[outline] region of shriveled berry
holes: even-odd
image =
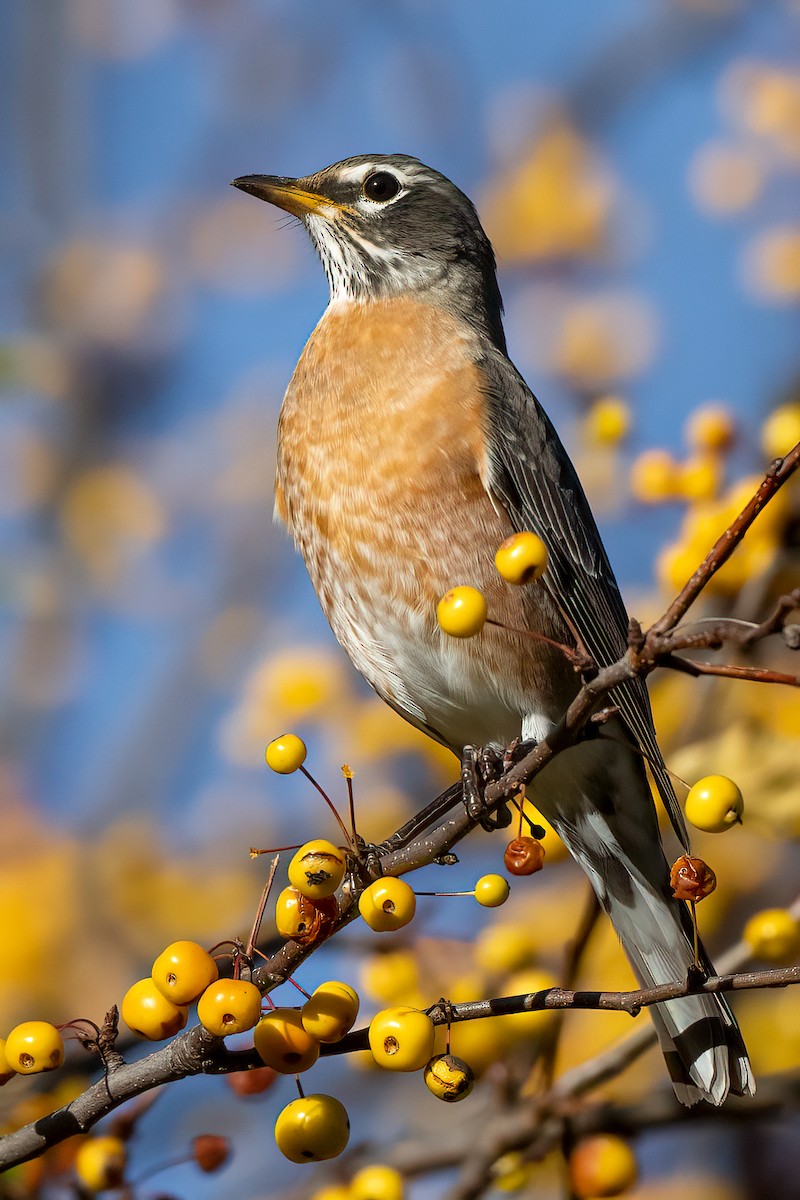
[[[530,875],[542,869],[544,863],[545,853],[543,845],[535,838],[528,836],[521,836],[510,841],[506,847],[504,854],[504,863],[508,871],[513,875],[522,876]]]
[[[683,855],[671,866],[670,883],[675,899],[689,901],[697,903],[712,893],[716,887],[716,877],[714,873],[703,860],[695,856]]]

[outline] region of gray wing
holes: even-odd
[[[626,654],[628,623],[627,612],[592,513],[572,463],[545,412],[509,360],[493,347],[478,364],[486,381],[488,415],[489,490],[518,530],[530,530],[543,539],[549,551],[548,568],[541,580],[558,606],[599,666],[609,665]],[[611,693],[629,730],[647,758],[662,799],[678,837],[688,848],[688,838],[681,810],[657,744],[648,694],[643,680],[633,680]]]

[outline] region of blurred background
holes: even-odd
[[[323,620],[300,560],[272,520],[275,426],[282,395],[303,344],[327,302],[324,275],[299,226],[227,185],[241,173],[305,174],[352,153],[404,151],[442,170],[476,201],[498,255],[511,355],[553,418],[584,478],[632,613],[647,620],[686,579],[771,459],[799,440],[798,369],[800,92],[798,0],[326,0],[314,5],[278,0],[11,0],[0,15],[2,130],[0,324],[0,537],[3,546],[0,639],[5,734],[0,759],[0,1022],[102,1015],[169,940],[246,934],[266,871],[247,851],[334,833],[308,783],[269,775],[262,758],[266,741],[290,728],[308,741],[310,769],[342,799],[341,763],[352,765],[363,835],[382,838],[455,776],[455,761],[402,724],[355,676]],[[716,769],[738,777],[753,821],[708,852],[723,881],[706,921],[712,947],[732,942],[755,905],[789,903],[800,821],[796,760],[800,707],[792,693],[672,678],[655,687],[656,713],[670,765],[689,779]],[[567,863],[537,878],[502,923],[528,929],[527,950],[499,963],[473,962],[474,906],[456,901],[421,904],[426,949],[400,963],[429,1003],[463,977],[474,989],[504,987],[503,970],[541,961],[557,972],[561,944],[575,924],[575,877]],[[254,1109],[228,1095],[221,1081],[197,1081],[159,1102],[159,1117],[141,1130],[141,1163],[154,1162],[189,1132],[231,1130],[238,1151],[223,1180],[190,1182],[185,1194],[257,1197],[305,1186],[301,1169],[269,1159],[273,1182],[264,1190],[262,1138],[289,1086]],[[754,617],[797,576],[797,491],[767,513],[713,587],[715,610]],[[745,999],[745,1025],[760,1071],[800,1062],[796,996]],[[414,1113],[405,1079],[388,1097],[340,1064],[316,1068],[330,1090],[381,1103],[398,1136],[443,1119],[431,1097]],[[746,1152],[688,1139],[680,1169],[735,1198],[752,1195]],[[673,1144],[655,1135],[644,1144],[647,1196],[675,1195]],[[306,987],[331,973],[363,971],[363,932],[306,967]],[[463,852],[459,887],[500,864],[503,836],[478,835]],[[578,1061],[622,1031],[615,1018],[577,1018],[570,1054]],[[786,1166],[786,1134],[753,1132],[752,1150],[772,1184]],[[627,978],[613,938],[599,936],[591,985]],[[16,1124],[43,1102],[19,1080],[14,1097],[1,1095],[3,1118]],[[441,937],[451,939],[453,970],[439,976]],[[441,1180],[415,1185],[413,1199],[444,1194]],[[638,1086],[663,1082],[654,1059]],[[387,988],[373,981],[374,1008]]]

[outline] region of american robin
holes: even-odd
[[[531,630],[561,644],[580,642],[599,665],[611,664],[626,652],[628,617],[596,525],[572,463],[545,413],[507,356],[493,250],[471,202],[451,181],[405,154],[355,156],[301,179],[256,175],[236,179],[233,185],[301,218],[319,254],[330,285],[330,302],[301,355],[284,399],[279,422],[276,512],[292,534],[335,635],[366,680],[400,715],[460,755],[467,745],[503,750],[516,738],[542,739],[562,716],[580,684],[566,656],[549,642],[512,631]],[[614,737],[590,739],[558,755],[534,780],[531,796],[587,874],[644,987],[684,979],[694,959],[685,905],[673,901],[643,757],[647,759],[676,832],[686,845],[683,818],[657,745],[646,688],[634,681],[614,694],[619,713],[608,730]],[[696,994],[651,1008],[676,1094],[686,1104],[753,1092],[753,1077],[738,1027],[722,996]],[[484,591],[493,620],[474,639],[452,639],[437,626],[436,602],[452,585],[466,582]],[[540,579],[520,588],[507,585],[494,570],[494,551],[510,534],[530,529],[548,546],[548,567]]]

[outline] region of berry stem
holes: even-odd
[[[358,837],[356,827],[353,779],[352,773],[349,768],[342,767],[345,775],[348,797],[348,803],[350,824],[352,833],[352,843],[354,851],[358,848]]]
[[[279,855],[276,854],[271,863],[269,874],[260,899],[247,945],[246,956],[251,959],[268,898],[279,862]]]
[[[330,798],[321,786],[305,767],[301,765],[299,769],[302,774],[309,780],[322,797],[334,816],[345,838],[347,844],[355,854],[355,847],[347,830]]]

